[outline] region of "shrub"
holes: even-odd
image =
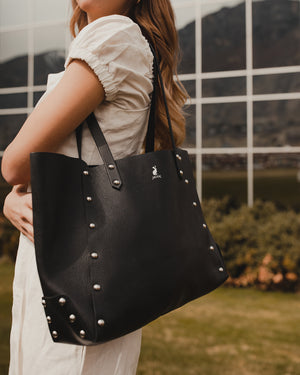
[[[255,285],[263,289],[297,290],[299,286],[300,274],[300,253],[299,249],[300,237],[300,216],[292,210],[281,211],[271,202],[256,201],[251,209],[244,205],[238,208],[230,208],[228,198],[220,201],[212,200],[203,203],[203,211],[213,236],[220,246],[230,277],[226,283],[238,286],[246,286]]]

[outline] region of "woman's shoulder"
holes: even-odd
[[[128,17],[120,15],[111,15],[103,17],[97,19],[85,26],[78,34],[72,42],[64,65],[65,69],[73,59],[80,59],[86,61],[98,77],[104,88],[106,95],[106,100],[110,101],[116,98],[118,93],[122,95],[135,85],[135,91],[137,95],[144,88],[147,92],[152,91],[152,82],[153,73],[152,68],[153,60],[153,56],[148,42],[144,36],[138,24]]]
[[[123,15],[114,14],[112,15],[101,17],[91,22],[84,27],[80,31],[74,39],[71,44],[81,44],[79,45],[89,44],[92,48],[102,44],[111,43],[114,39],[125,42],[128,44],[134,41],[135,46],[139,46],[149,47],[149,45],[145,37],[144,37],[138,24],[128,17]]]

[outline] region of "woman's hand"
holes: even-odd
[[[33,228],[33,223],[32,200],[32,192],[26,192],[27,185],[21,184],[17,184],[19,185],[14,185],[10,193],[6,197],[4,202],[3,213],[6,218],[21,232],[27,237],[34,243]]]

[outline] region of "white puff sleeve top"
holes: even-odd
[[[85,61],[97,75],[105,90],[105,100],[93,111],[97,119],[115,159],[140,153],[147,130],[151,97],[153,89],[152,81],[153,75],[153,56],[148,43],[137,24],[128,17],[119,15],[112,15],[97,19],[85,26],[71,43],[64,67],[66,68],[73,59],[80,59]],[[86,123],[85,122],[82,134],[82,159],[89,164],[101,164],[102,161]],[[69,156],[78,157],[75,130],[56,151]],[[63,72],[48,75],[47,91],[51,90],[57,83]]]

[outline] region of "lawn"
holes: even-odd
[[[276,292],[263,292],[252,289],[234,289],[222,287],[213,292],[184,306],[177,310],[162,317],[143,328],[143,334],[142,347],[137,375],[278,375],[300,375],[300,296],[295,294]],[[7,375],[9,352],[8,344],[9,340],[11,304],[11,289],[13,273],[13,265],[3,262],[0,266],[0,375]]]

